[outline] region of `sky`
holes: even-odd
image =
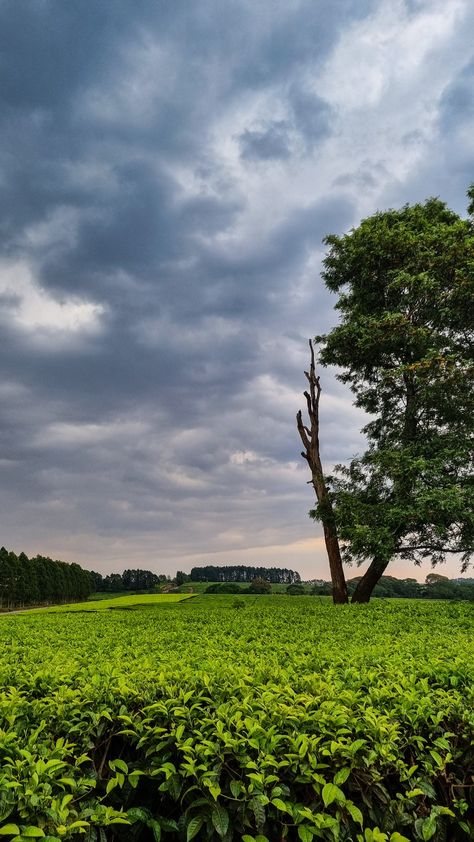
[[[343,233],[377,210],[438,196],[465,215],[467,187],[474,179],[474,5],[471,0],[119,0],[112,3],[56,0],[4,0],[0,5],[0,490],[1,544],[18,552],[46,554],[106,573],[134,566],[172,574],[199,564],[243,563],[294,568],[305,578],[329,578],[321,528],[307,517],[314,500],[295,424],[296,411],[303,407],[309,338],[336,325],[335,298],[326,291],[320,275],[326,233]],[[321,436],[327,469],[361,451],[364,418],[333,371],[321,370]],[[423,578],[431,569],[394,561],[387,573]],[[459,564],[453,559],[438,572],[458,576]]]

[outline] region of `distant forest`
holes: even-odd
[[[85,600],[94,589],[94,583],[90,573],[75,563],[70,564],[39,555],[29,559],[23,552],[18,555],[1,547],[0,552],[0,609],[11,609],[28,605],[56,603]]]
[[[185,581],[205,582],[250,582],[254,579],[261,578],[273,584],[295,584],[301,582],[300,574],[290,569],[273,567],[269,568],[241,565],[228,565],[224,566],[213,566],[193,567],[189,576],[180,572],[181,576],[186,576]]]
[[[122,574],[114,573],[104,576],[96,572],[91,573],[93,580],[93,589],[97,592],[144,591],[154,589],[166,583],[171,581],[170,577],[162,574],[157,574],[147,570],[137,569],[126,569]]]

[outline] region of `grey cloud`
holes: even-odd
[[[330,132],[332,110],[328,102],[314,93],[295,83],[290,87],[289,100],[295,128],[302,136],[310,148],[323,138],[328,136]]]
[[[254,30],[261,36],[256,40],[245,35],[241,28],[239,30],[244,52],[235,72],[235,80],[240,88],[250,86],[259,88],[268,84],[286,84],[290,73],[297,75],[308,64],[322,63],[341,30],[341,20],[355,20],[365,17],[374,6],[374,0],[341,0],[337,4],[328,0],[321,0],[316,4],[310,0],[302,0],[290,6],[276,6],[272,3],[255,6],[255,21]]]
[[[434,195],[438,196],[457,212],[466,215],[467,200],[466,193],[468,186],[474,182],[474,152],[471,140],[472,131],[474,127],[474,51],[465,54],[465,64],[457,74],[448,75],[449,80],[436,103],[437,117],[434,126],[435,134],[428,154],[423,156],[409,181],[395,182],[380,197],[381,206],[395,206],[402,203],[423,201],[427,196]],[[474,25],[474,10],[469,6],[468,18],[463,24],[468,33]],[[418,138],[411,131],[406,137],[407,144]]]
[[[306,151],[311,151],[315,145],[330,134],[332,111],[330,105],[323,99],[307,89],[299,81],[291,84],[287,94],[282,98],[288,113],[288,120],[267,121],[246,130],[237,137],[241,150],[241,156],[244,160],[253,161],[285,160],[291,156],[298,143],[302,141]]]
[[[473,120],[474,116],[474,59],[468,62],[463,70],[455,80],[447,87],[442,96],[440,103],[440,124],[443,131],[446,132],[453,131],[457,125]]]
[[[291,154],[287,123],[283,121],[276,121],[268,124],[263,128],[259,130],[252,130],[246,129],[238,138],[240,143],[241,151],[241,155],[244,160],[270,160],[287,159]]]
[[[381,179],[389,177],[389,173],[386,164],[382,159],[378,161],[374,160],[371,161],[367,160],[354,172],[344,172],[334,179],[334,187],[339,188],[354,188],[357,190],[362,190],[369,191],[377,189]],[[406,138],[406,142],[410,142],[410,138]]]

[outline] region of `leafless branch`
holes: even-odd
[[[319,504],[320,518],[322,522],[333,587],[333,600],[338,603],[347,603],[347,590],[338,540],[335,519],[331,501],[321,464],[319,438],[319,403],[321,392],[320,379],[316,375],[313,341],[309,340],[310,354],[310,369],[304,373],[310,389],[303,392],[306,401],[309,420],[309,425],[303,423],[302,412],[298,411],[296,418],[297,427],[304,449],[300,454],[307,462],[311,472],[311,479],[307,484],[312,484]]]

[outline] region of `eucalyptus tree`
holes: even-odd
[[[20,606],[41,603],[61,602],[86,599],[91,592],[93,580],[90,573],[75,563],[70,564],[39,555],[33,558],[28,558],[25,553],[16,554],[1,547],[0,552],[0,610]]]

